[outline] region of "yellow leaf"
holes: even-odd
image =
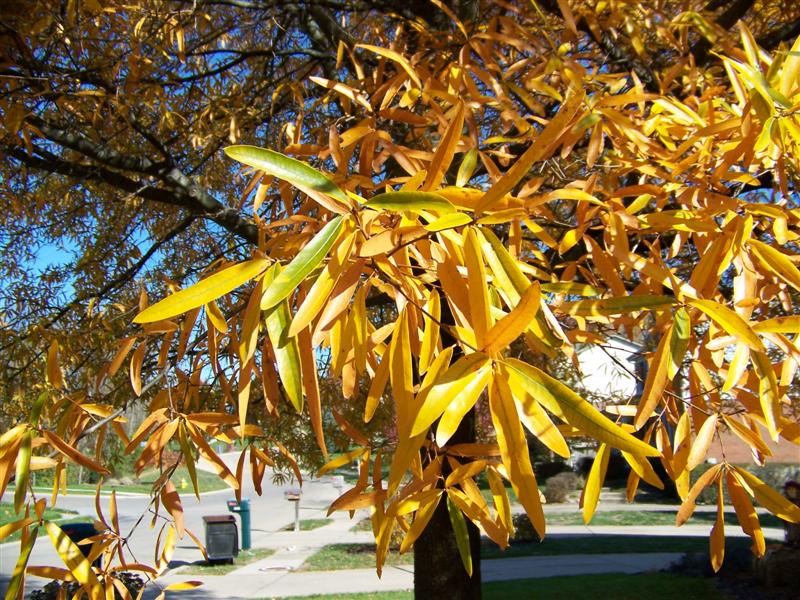
[[[365,44],[357,44],[355,48],[363,48],[390,60],[398,64],[409,76],[418,88],[422,88],[422,82],[412,66],[401,54],[386,48]]]
[[[753,505],[743,487],[737,478],[732,472],[728,471],[726,474],[726,479],[728,494],[734,507],[739,522],[742,529],[752,540],[752,549],[754,554],[760,557],[764,555],[765,551],[765,539],[760,524],[757,513]]]
[[[434,513],[442,496],[441,490],[437,490],[437,494],[429,500],[420,506],[419,510],[416,511],[414,519],[403,540],[400,547],[400,554],[404,553],[408,551],[424,530]]]
[[[359,448],[343,454],[333,459],[320,468],[317,474],[318,478],[325,474],[342,466],[352,462],[363,455],[367,452],[367,448]]]
[[[465,154],[459,168],[456,179],[456,187],[460,188],[467,184],[471,178],[477,164],[477,159],[478,153],[477,149],[473,147]]]
[[[724,558],[725,545],[724,524],[724,516],[723,495],[722,482],[720,478],[718,485],[717,516],[710,537],[710,552],[711,564],[714,571],[718,572],[722,565]]]
[[[764,346],[758,337],[745,320],[732,310],[714,301],[702,299],[691,299],[686,302],[703,312],[721,327],[730,334],[735,336],[752,349],[758,352],[765,352]]]
[[[487,370],[491,371],[491,361],[484,353],[473,353],[461,358],[447,369],[425,393],[418,413],[415,417],[411,429],[411,435],[415,436],[426,431],[442,414],[453,400],[460,395],[475,378],[479,374]],[[472,386],[472,391],[475,396],[473,404],[482,390]]]
[[[339,93],[364,107],[368,112],[372,112],[372,108],[364,94],[340,82],[333,81],[317,76],[310,76],[308,79],[321,86]]]
[[[455,113],[446,131],[442,136],[438,146],[429,165],[427,176],[422,188],[423,191],[427,191],[437,188],[440,184],[452,161],[456,147],[460,139],[464,121],[465,106],[464,102],[459,101],[456,106]]]
[[[580,108],[583,101],[583,93],[575,93],[561,105],[557,114],[534,139],[530,146],[514,163],[500,179],[494,183],[477,204],[474,212],[478,214],[488,210],[514,188],[530,171],[532,165],[551,156],[562,136],[568,129],[569,124]]]
[[[501,352],[513,341],[526,330],[538,311],[541,300],[539,282],[534,282],[523,294],[518,304],[506,315],[491,327],[486,334],[486,343],[482,350],[490,355]]]
[[[672,362],[670,353],[673,334],[674,330],[671,324],[662,336],[648,369],[647,376],[642,394],[638,404],[634,425],[635,429],[641,429],[654,413],[661,399],[668,382],[668,374],[669,366]]]
[[[644,310],[660,310],[668,308],[675,303],[675,298],[667,296],[649,295],[635,295],[596,300],[590,299],[564,303],[557,308],[563,313],[576,316],[608,316],[618,314],[624,314]]]
[[[194,589],[204,584],[200,581],[184,581],[167,585],[164,589],[166,591],[182,591]]]
[[[700,476],[691,488],[687,496],[683,501],[676,515],[676,526],[680,526],[684,524],[693,513],[696,507],[696,500],[700,493],[710,484],[715,481],[720,474],[723,464],[717,464],[709,469]]]
[[[649,461],[649,460],[641,456],[623,452],[622,455],[629,464],[636,475],[651,485],[659,489],[664,489],[664,484],[658,476]]]
[[[514,529],[510,503],[506,489],[501,477],[493,467],[487,470],[487,477],[490,487],[494,504],[499,520],[508,531],[512,533]]]
[[[733,468],[739,480],[757,500],[759,504],[781,519],[795,523],[800,523],[800,508],[781,494],[773,489],[757,477],[740,467],[734,466]]]
[[[390,380],[395,401],[399,436],[408,437],[414,407],[412,403],[414,399],[412,377],[411,352],[408,325],[408,314],[405,308],[400,314],[394,328],[389,352],[390,370]],[[411,436],[420,433],[412,431]]]
[[[550,412],[595,439],[624,451],[645,456],[659,456],[659,451],[631,435],[605,417],[587,401],[579,396],[568,387],[536,368],[516,359],[507,359],[502,363],[504,371]]]
[[[747,243],[749,247],[764,266],[796,289],[800,291],[800,271],[786,255],[769,245],[754,239],[750,239]]]
[[[486,283],[487,278],[477,234],[473,228],[469,228],[464,236],[464,254],[468,277],[468,291],[470,299],[469,305],[471,325],[474,331],[477,342],[481,348],[486,344],[486,333],[492,324],[488,291]]]
[[[521,421],[526,428],[553,452],[565,458],[569,458],[570,450],[560,430],[553,423],[538,401],[527,392],[525,388],[517,385],[515,380],[509,379],[509,385],[513,394]]]
[[[583,520],[585,524],[589,524],[593,516],[596,509],[603,483],[605,479],[610,453],[610,447],[606,444],[601,444],[593,461],[581,498]]]
[[[47,375],[48,383],[57,389],[61,389],[64,383],[58,356],[59,345],[57,340],[53,340],[49,347],[47,357]]]
[[[424,308],[424,322],[423,337],[420,349],[419,364],[418,369],[420,374],[424,374],[427,370],[437,349],[437,345],[439,337],[441,314],[440,296],[437,290],[432,290]]]
[[[766,353],[756,352],[752,352],[751,357],[755,372],[759,380],[759,396],[760,404],[764,417],[767,428],[774,442],[778,440],[779,434],[777,423],[777,418],[781,415],[780,396],[777,379],[769,358]]]
[[[171,318],[208,303],[226,294],[258,276],[269,266],[270,260],[262,258],[257,258],[230,266],[215,273],[193,285],[169,296],[139,313],[134,319],[134,323],[149,323]]]
[[[800,333],[800,316],[786,316],[784,317],[776,317],[753,323],[752,329],[759,333]]]
[[[103,589],[92,569],[91,565],[81,550],[61,529],[57,524],[47,521],[45,527],[55,549],[62,560],[75,578],[89,595],[90,598],[100,600],[103,596]]]
[[[74,461],[84,467],[103,475],[108,475],[111,473],[101,465],[97,463],[68,444],[56,434],[43,429],[42,434],[49,444],[56,450],[68,458]]]
[[[436,434],[436,442],[440,447],[444,446],[457,429],[463,418],[475,404],[488,383],[492,376],[492,368],[491,361],[486,360],[478,370],[471,374],[464,377],[469,380],[459,393],[448,402],[438,424]],[[426,409],[424,404],[419,414]],[[433,391],[428,397],[432,397]]]
[[[225,318],[216,302],[212,300],[205,305],[206,313],[209,319],[217,330],[222,333],[228,333],[228,326]]]
[[[545,521],[538,488],[531,464],[528,448],[523,429],[518,417],[512,394],[503,376],[494,377],[489,388],[489,404],[503,463],[513,488],[540,539],[545,537]]]
[[[691,471],[704,461],[716,431],[718,416],[716,413],[706,418],[699,430],[693,443],[687,459],[687,468]]]

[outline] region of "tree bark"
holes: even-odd
[[[433,516],[424,531],[415,543],[414,562],[414,591],[416,600],[427,600],[443,598],[451,598],[461,600],[481,600],[480,533],[476,526],[466,518],[470,541],[473,573],[470,578],[462,563],[449,517],[446,499],[442,497]],[[475,442],[474,409],[466,416],[451,440],[451,444]],[[449,471],[445,463],[443,476]]]
[[[442,498],[426,528],[414,544],[414,590],[416,600],[427,600],[443,598],[452,598],[460,600],[481,600],[480,532],[470,520],[465,518],[469,535],[472,565],[472,577],[467,573],[462,562],[449,516],[446,498]],[[453,356],[454,362],[462,355],[456,340],[450,335],[449,328],[456,325],[446,298],[440,292],[441,306],[441,337],[444,348],[451,346],[456,349]],[[449,444],[472,443],[476,441],[475,421],[476,417],[474,407],[464,418],[455,433],[450,439]],[[451,470],[446,460],[442,468],[442,481]]]

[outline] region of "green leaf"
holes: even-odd
[[[349,205],[350,201],[346,194],[329,178],[305,163],[271,150],[247,145],[236,145],[225,148],[225,153],[235,160],[286,181],[303,191],[312,190],[329,196]]]
[[[426,431],[431,424],[442,415],[452,402],[458,399],[458,406],[473,405],[483,390],[491,373],[491,360],[484,353],[476,352],[461,358],[444,372],[428,390],[411,427],[411,436],[415,436]]]
[[[629,453],[647,456],[659,456],[659,451],[631,435],[601,414],[596,408],[565,385],[536,368],[516,359],[508,359],[501,364],[511,380],[512,388],[515,383],[520,386],[548,410],[555,415],[594,439]]]
[[[300,355],[297,337],[288,337],[288,329],[291,322],[291,316],[287,298],[267,310],[265,321],[267,332],[273,347],[277,364],[277,370],[287,396],[297,412],[301,413],[303,408],[302,377]],[[274,274],[276,281],[280,275],[280,265],[276,265],[274,270],[267,274],[267,278]]]
[[[21,546],[20,553],[5,595],[5,600],[16,600],[23,586],[27,564],[38,534],[38,526],[32,530],[30,535]]]
[[[258,276],[269,266],[270,260],[263,258],[258,258],[236,264],[221,270],[185,289],[179,291],[165,298],[159,302],[145,309],[134,318],[134,323],[146,323],[159,321],[171,318],[208,303],[226,294]]]
[[[673,315],[673,326],[670,338],[670,361],[668,365],[668,376],[670,379],[674,378],[681,366],[682,362],[687,350],[691,334],[691,323],[689,315],[684,307],[680,307]]]
[[[597,300],[582,300],[563,303],[559,308],[563,313],[578,316],[591,316],[596,315],[605,316],[628,313],[643,310],[663,309],[675,304],[675,298],[667,296],[653,295],[634,295]]]
[[[33,431],[28,430],[24,435],[17,454],[15,480],[14,509],[16,513],[20,513],[26,496],[30,473],[30,464],[32,449]]]
[[[279,274],[275,278],[272,283],[267,286],[261,300],[261,309],[265,310],[271,308],[286,298],[294,291],[310,272],[314,270],[322,261],[335,242],[343,226],[343,216],[337,216],[324,226],[314,237]]]
[[[463,564],[468,575],[472,576],[473,569],[470,548],[469,536],[465,520],[463,515],[459,509],[448,496],[447,503],[448,513],[454,532],[458,550]]]
[[[400,191],[383,193],[374,196],[364,205],[369,208],[386,210],[415,212],[424,211],[431,211],[443,214],[454,212],[457,208],[443,196],[434,192],[410,192]]]

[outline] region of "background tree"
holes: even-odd
[[[208,436],[244,440],[255,477],[272,461],[308,455],[308,444],[282,434],[289,413],[306,411],[321,455],[327,454],[324,422],[335,422],[355,447],[343,460],[361,460],[360,482],[333,505],[339,509],[372,506],[380,569],[393,529],[400,527],[429,554],[447,546],[440,578],[418,565],[419,595],[479,596],[475,527],[504,546],[511,530],[503,478],[511,483],[541,536],[545,526],[522,425],[559,454],[568,452],[563,435],[586,433],[602,443],[582,500],[587,521],[594,510],[610,446],[623,449],[637,479],[656,481],[647,456],[658,455],[684,500],[684,520],[704,485],[726,485],[743,527],[763,553],[763,538],[746,492],[779,516],[797,519],[797,511],[743,470],[719,464],[689,490],[689,472],[702,461],[719,428],[729,427],[765,459],[764,435],[797,443],[796,398],[789,392],[797,367],[795,297],[800,281],[795,261],[799,74],[798,9],[793,2],[662,3],[655,9],[627,3],[331,2],[18,3],[2,8],[4,241],[2,352],[7,430],[0,440],[2,486],[16,473],[15,504],[26,504],[29,468],[53,468],[60,483],[70,461],[102,472],[104,467],[75,447],[89,436],[100,452],[106,432],[121,436],[131,452],[147,440],[136,467],[158,460],[168,440],[178,441],[186,458],[201,454],[235,490],[239,481],[208,446]],[[609,332],[659,339],[637,407],[633,427],[614,424],[559,382],[507,349],[521,335],[535,354],[573,358],[575,343],[603,344]],[[477,445],[471,433],[475,403],[488,404],[498,442]],[[175,465],[164,464],[155,494],[179,527],[179,504],[167,479]],[[135,434],[116,421],[135,396],[150,415]],[[64,561],[88,589],[111,584],[111,572],[90,573],[80,561]],[[393,419],[394,430],[377,437],[353,422],[354,406],[368,423],[376,414]],[[274,152],[235,144],[227,154],[252,168],[241,177],[221,149],[243,141],[304,159],[328,175]],[[474,476],[486,471],[495,496],[490,508],[476,492]],[[322,403],[319,377],[337,382],[342,396]],[[712,563],[720,567],[722,521],[711,537]],[[377,453],[392,466],[386,482],[369,465]],[[103,548],[111,555],[121,542],[112,529]],[[35,515],[11,527],[39,531]],[[21,565],[35,536],[22,536]],[[55,260],[35,259],[45,248],[57,248]],[[689,380],[685,393],[672,381]]]

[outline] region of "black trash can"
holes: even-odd
[[[73,523],[67,523],[60,526],[62,530],[71,541],[77,545],[85,557],[89,557],[88,556],[93,544],[88,544],[82,545],[80,542],[99,533],[92,522],[77,522]],[[102,560],[99,556],[93,563],[93,566],[100,568],[102,567]]]
[[[232,563],[239,551],[238,538],[238,531],[234,515],[213,515],[203,517],[205,532],[205,542],[207,555],[209,561],[228,561]]]

